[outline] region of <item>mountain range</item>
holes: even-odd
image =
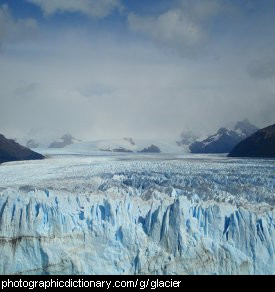
[[[30,135],[23,139],[24,143],[28,148],[48,149],[57,149],[64,148],[64,151],[80,153],[101,152],[131,153],[185,153],[189,152],[194,153],[230,153],[230,155],[244,156],[257,155],[270,156],[271,150],[264,155],[262,150],[256,150],[260,153],[250,154],[253,147],[265,147],[261,144],[270,143],[262,137],[265,137],[264,131],[259,133],[247,142],[232,152],[238,144],[258,131],[258,128],[245,119],[245,120],[237,122],[235,126],[231,129],[223,127],[219,129],[215,134],[211,135],[205,139],[199,141],[197,136],[190,131],[182,133],[178,140],[168,139],[134,139],[129,137],[121,139],[88,141],[84,142],[75,138],[70,134],[65,134],[58,139],[54,138],[53,133],[47,133],[42,130],[40,134],[35,132],[34,138]],[[254,142],[258,139],[261,139],[261,142]],[[247,152],[249,147],[251,147],[250,152]]]

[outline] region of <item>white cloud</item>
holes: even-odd
[[[128,19],[129,26],[132,31],[141,33],[150,37],[159,44],[175,50],[182,55],[197,55],[197,53],[202,51],[202,49],[206,44],[208,37],[208,22],[214,17],[220,13],[224,8],[221,1],[215,0],[191,1],[184,1],[182,0],[177,2],[176,6],[159,15],[147,16],[141,16],[131,13],[129,14]]]
[[[76,12],[81,13],[90,17],[97,18],[102,18],[107,16],[115,9],[121,9],[122,7],[121,0],[25,0],[33,4],[40,6],[43,11],[45,15],[52,15],[56,13],[72,12]]]
[[[8,41],[15,41],[20,40],[34,36],[33,35],[37,29],[37,24],[36,20],[31,18],[21,19],[14,19],[11,13],[10,12],[8,5],[4,4],[5,5],[0,5],[0,44],[1,46],[3,42]]]
[[[163,45],[166,45],[170,47],[175,48],[186,53],[191,49],[195,47],[200,44],[204,40],[204,35],[201,27],[187,17],[179,10],[171,10],[161,15],[156,17],[144,17],[138,16],[134,14],[130,14],[128,17],[130,28],[134,31],[140,32],[146,35],[152,37],[156,41]]]

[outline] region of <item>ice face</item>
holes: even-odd
[[[44,161],[11,163],[0,166],[0,241],[1,247],[0,274],[22,273],[27,274],[181,274],[273,274],[275,270],[274,251],[275,232],[274,201],[275,187],[274,160],[242,160],[211,156],[191,156],[183,159],[172,157],[123,155],[115,157],[105,157],[59,156]]]

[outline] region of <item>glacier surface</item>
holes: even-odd
[[[0,241],[1,247],[0,274],[275,274],[274,250],[275,234],[274,206],[275,196],[275,160],[252,160],[231,159],[220,156],[189,155],[184,157],[168,155],[139,155],[91,156],[55,155],[43,161],[19,162],[7,163],[0,166]]]

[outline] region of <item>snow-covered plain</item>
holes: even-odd
[[[275,274],[274,250],[275,238],[275,160],[231,159],[221,156],[208,155],[136,154],[122,154],[74,155],[70,152],[47,152],[51,155],[43,161],[13,162],[0,165],[0,241],[1,247],[0,274]]]

